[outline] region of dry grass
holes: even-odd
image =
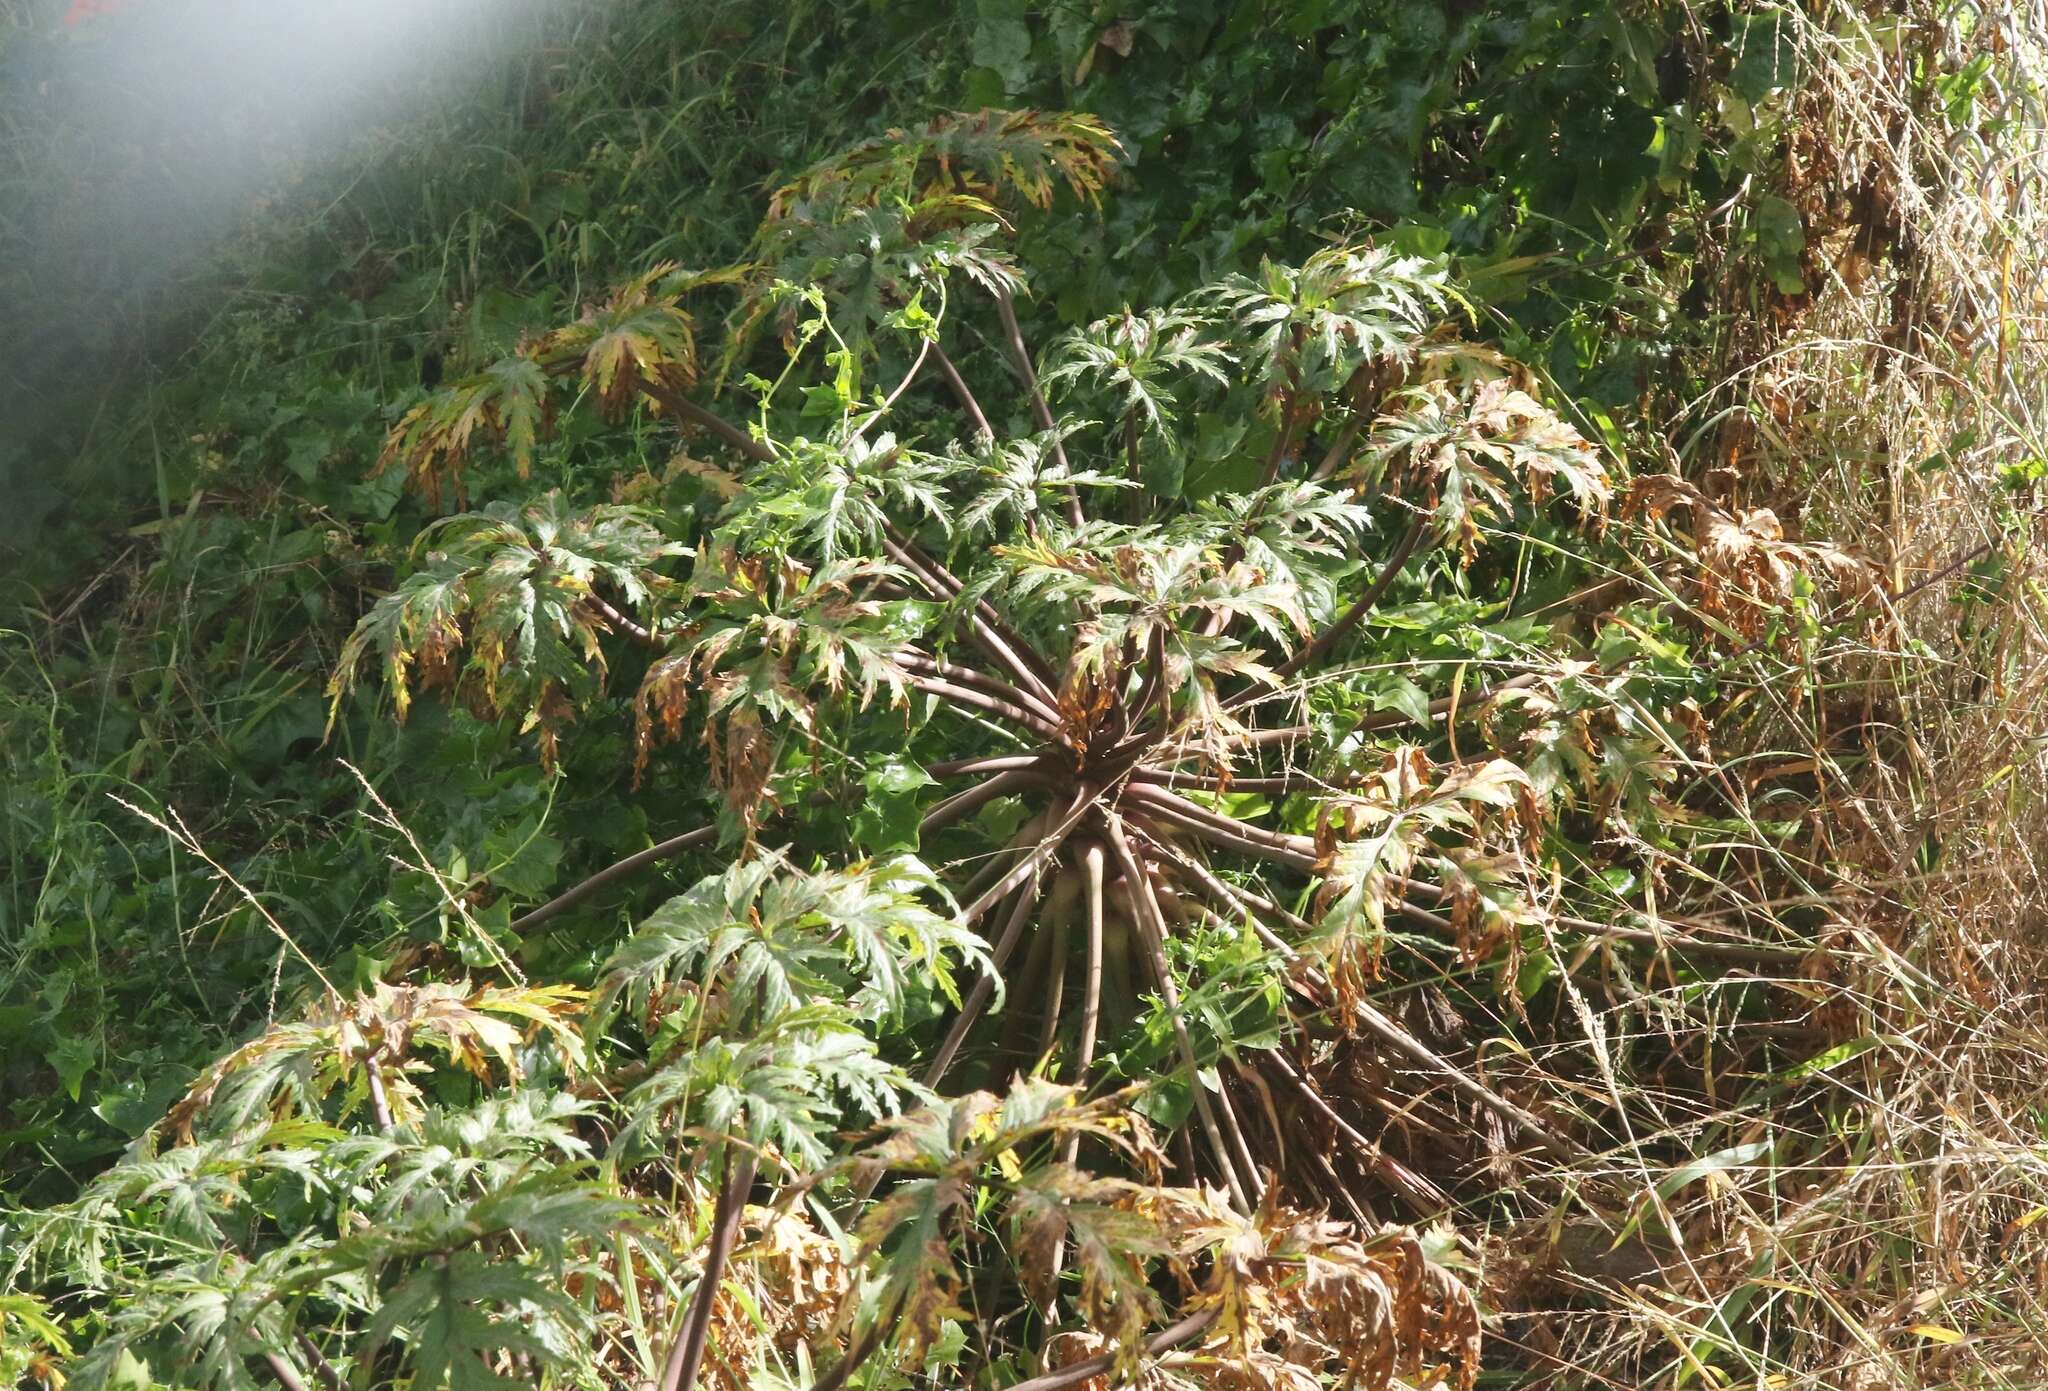
[[[1504,1302],[1547,1311],[1505,1325],[1562,1384],[1890,1388],[2040,1386],[2048,1375],[2048,938],[2041,915],[2048,836],[2048,577],[2033,545],[2040,497],[2024,480],[2048,457],[2048,169],[2048,17],[2037,4],[1994,3],[1973,9],[1818,0],[1796,22],[1806,70],[1776,191],[1803,214],[1807,294],[1788,297],[1758,283],[1732,226],[1721,249],[1722,303],[1757,305],[1722,337],[1713,393],[1691,404],[1669,436],[1685,447],[1682,469],[1739,508],[1772,507],[1793,538],[1857,547],[1884,569],[1893,603],[1809,643],[1803,671],[1758,657],[1756,682],[1716,723],[1716,751],[1757,823],[1797,810],[1796,833],[1754,853],[1744,920],[1757,935],[1801,934],[1826,951],[1769,987],[1774,1022],[1733,1024],[1733,997],[1770,974],[1726,977],[1712,989],[1672,985],[1588,1012],[1588,1034],[1625,1053],[1630,1036],[1693,1028],[1677,1050],[1699,1066],[1686,1089],[1661,1099],[1648,1077],[1635,1116],[1665,1113],[1690,1154],[1724,1156],[1718,1173],[1642,1167],[1634,1186],[1648,1222],[1616,1245],[1617,1218],[1559,1217],[1539,1240],[1522,1230],[1497,1241],[1491,1272]],[[1943,110],[1908,78],[1916,66],[1981,75],[1972,112]],[[1805,1065],[1759,1072],[1767,1042],[1806,1049]]]

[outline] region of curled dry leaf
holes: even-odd
[[[1183,1312],[1218,1311],[1200,1339],[1132,1370],[1142,1391],[1314,1391],[1332,1384],[1383,1391],[1399,1376],[1412,1386],[1470,1390],[1480,1365],[1481,1331],[1478,1305],[1456,1275],[1430,1259],[1413,1230],[1391,1224],[1366,1234],[1353,1225],[1269,1202],[1248,1217],[1231,1208],[1225,1194],[1214,1190],[1155,1190],[1142,1201],[1175,1232],[1189,1268],[1206,1260],[1209,1271]],[[1074,1366],[1115,1345],[1094,1326],[1058,1334],[1050,1344],[1055,1365]],[[1108,1391],[1119,1382],[1110,1371],[1080,1383],[1090,1391]]]
[[[1833,544],[1786,541],[1782,522],[1770,508],[1755,508],[1736,514],[1718,505],[1693,484],[1672,474],[1639,476],[1629,488],[1625,513],[1661,521],[1681,510],[1688,515],[1700,567],[1694,578],[1701,609],[1752,642],[1764,637],[1774,616],[1794,601],[1803,580],[1847,603],[1866,601],[1881,592],[1882,574],[1867,558]]]

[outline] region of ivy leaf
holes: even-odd
[[[922,811],[922,799],[916,795],[920,789],[936,784],[920,765],[904,759],[888,759],[862,776],[866,796],[854,818],[853,833],[855,841],[870,850],[883,853],[900,850],[915,851],[918,847],[918,826]]]

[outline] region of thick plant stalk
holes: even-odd
[[[1258,730],[1249,730],[1229,736],[1229,742],[1254,747],[1291,744],[1312,738],[1316,731],[1306,724]]]
[[[1044,753],[1032,753],[989,757],[979,757],[929,764],[925,770],[931,777],[942,780],[951,778],[1026,769],[1042,769],[1047,766]]]
[[[1189,788],[1195,790],[1215,792],[1235,792],[1284,795],[1306,790],[1313,785],[1306,777],[1283,776],[1232,778],[1227,780],[1214,776],[1173,769],[1142,765],[1133,771],[1132,782],[1169,788]]]
[[[1032,645],[1011,627],[984,597],[974,601],[972,614],[1022,662],[1030,679],[1036,679],[1032,689],[1048,701],[1057,704],[1055,693],[1059,681],[1051,666]],[[964,593],[965,585],[945,565],[925,551],[912,539],[899,533],[901,543],[942,596],[948,599],[958,598]]]
[[[1133,811],[1148,818],[1155,817],[1186,830],[1218,847],[1277,862],[1307,874],[1320,873],[1320,863],[1315,856],[1269,838],[1273,833],[1249,834],[1241,827],[1227,828],[1203,819],[1189,816],[1169,803],[1159,803],[1134,798]],[[1144,790],[1133,787],[1132,792]]]
[[[1327,480],[1342,466],[1365,427],[1366,417],[1364,412],[1354,407],[1349,418],[1310,475],[1311,481],[1320,482]]]
[[[279,1353],[272,1351],[265,1351],[262,1356],[273,1376],[286,1391],[307,1391],[304,1381],[286,1359]]]
[[[1270,832],[1265,832],[1230,821],[1228,817],[1199,817],[1171,800],[1130,797],[1129,814],[1183,828],[1215,846],[1276,861],[1309,875],[1319,872],[1319,862],[1311,850],[1301,850]]]
[[[1077,1077],[1084,1086],[1094,1060],[1101,1013],[1104,953],[1104,854],[1100,843],[1091,841],[1082,852],[1088,907],[1088,952],[1080,1039],[1078,1047]],[[1075,1136],[1069,1150],[1079,1141]]]
[[[1489,704],[1503,694],[1536,686],[1544,679],[1544,673],[1530,672],[1458,697],[1444,697],[1431,702],[1427,708],[1432,720],[1442,718],[1455,710],[1469,713]],[[1397,727],[1409,721],[1409,717],[1397,711],[1385,711],[1365,718],[1353,726],[1352,733],[1362,733]]]
[[[1268,830],[1245,823],[1189,801],[1164,788],[1133,783],[1127,794],[1134,800],[1215,828],[1240,834],[1248,839],[1314,859],[1316,847],[1313,837]]]
[[[1040,928],[1049,949],[1044,965],[1045,973],[1043,1015],[1038,1036],[1037,1055],[1042,1059],[1050,1053],[1061,1021],[1071,935],[1071,924],[1065,915],[1059,915]]]
[[[1430,703],[1426,711],[1432,720],[1441,718],[1452,711],[1470,712],[1485,706],[1504,694],[1538,685],[1545,678],[1543,673],[1529,672],[1456,698],[1444,697]],[[1314,738],[1317,730],[1307,725],[1293,725],[1259,730],[1249,730],[1229,736],[1229,742],[1252,747],[1292,744]],[[1398,711],[1383,711],[1363,718],[1351,726],[1349,733],[1353,735],[1398,727],[1411,722],[1411,716]]]
[[[1053,723],[1030,711],[983,692],[912,671],[908,673],[911,684],[920,690],[959,705],[970,707],[1008,721],[1034,733],[1050,737],[1058,735],[1059,729]]]
[[[1178,991],[1163,955],[1162,924],[1148,918],[1143,890],[1143,871],[1132,852],[1118,816],[1112,813],[1106,817],[1112,848],[1116,851],[1132,916],[1139,930],[1142,945],[1154,956],[1162,981],[1162,992],[1195,1106],[1227,1186],[1241,1211],[1251,1211],[1251,1205],[1206,1092],[1201,1083],[1194,1051],[1180,1008]]]
[[[1025,821],[1011,839],[990,856],[988,862],[962,889],[962,895],[973,901],[997,882],[1014,864],[1011,857],[1026,853],[1040,839],[1051,823],[1050,812],[1042,811]]]
[[[636,621],[601,597],[593,593],[586,596],[586,600],[603,618],[610,626],[625,633],[641,644],[651,646],[661,646],[661,640],[649,629]]]
[[[1043,719],[1055,725],[1060,724],[1060,713],[1030,691],[979,671],[912,651],[899,654],[898,663],[946,681],[971,688],[1031,711]]]
[[[960,1012],[927,1068],[923,1083],[928,1087],[935,1087],[949,1068],[964,1040],[992,997],[997,982],[1037,901],[1039,881],[1035,879],[1020,892],[1018,900],[991,952],[992,972],[980,976],[963,1001]]]
[[[1233,1061],[1233,1070],[1236,1076],[1255,1092],[1266,1123],[1273,1138],[1276,1152],[1274,1168],[1276,1172],[1285,1172],[1287,1167],[1287,1152],[1284,1126],[1270,1088],[1256,1063],[1266,1055],[1266,1050],[1253,1055],[1249,1062],[1241,1058]]]
[[[1226,912],[1225,922],[1250,922],[1252,934],[1286,961],[1294,961],[1294,950],[1267,924],[1261,914],[1271,914],[1307,937],[1314,929],[1267,897],[1228,885],[1203,868],[1191,857],[1167,848],[1176,869],[1191,879],[1206,903]]]
[[[1227,1087],[1219,1070],[1219,1083],[1216,1095],[1216,1105],[1239,1164],[1243,1167],[1243,1176],[1250,1189],[1250,1197],[1255,1204],[1265,1199],[1265,1180],[1252,1153]]]
[[[1089,809],[1098,794],[1085,786],[1077,795],[1070,810],[1058,825],[1023,860],[960,912],[959,920],[964,926],[975,921],[1054,856]]]
[[[1083,849],[1082,857],[1087,905],[1087,966],[1084,990],[1083,1015],[1075,1071],[1077,1085],[1086,1088],[1094,1059],[1101,1010],[1105,916],[1104,909],[1104,854],[1100,842],[1091,840]],[[1079,1157],[1080,1135],[1069,1135],[1062,1148],[1063,1163],[1073,1168]],[[1067,1249],[1063,1240],[1053,1254],[1053,1278],[1051,1284],[1056,1287]],[[1040,1057],[1050,1052],[1050,1035],[1056,1014],[1048,1012],[1046,1038],[1041,1042]],[[1064,949],[1066,933],[1062,932],[1061,944]],[[1064,951],[1059,965],[1063,975]]]
[[[707,1347],[712,1307],[737,1238],[747,1195],[752,1186],[757,1159],[751,1151],[742,1151],[736,1161],[729,1143],[724,1158],[724,1176],[714,1213],[711,1236],[702,1273],[677,1338],[663,1369],[660,1391],[692,1391]]]
[[[979,603],[965,615],[971,636],[985,652],[1033,690],[1043,701],[1057,702],[1045,678],[1030,659],[1002,637],[981,610],[987,606]],[[928,564],[915,553],[914,543],[905,538],[901,542],[885,535],[882,545],[890,558],[912,572],[938,599],[949,600],[959,593],[957,586],[950,589],[937,575],[935,562]]]
[[[1311,1144],[1305,1150],[1328,1182],[1328,1191],[1334,1194],[1362,1230],[1373,1230],[1377,1225],[1351,1192],[1351,1188],[1337,1172],[1328,1155],[1318,1146]]]
[[[1128,730],[1142,726],[1155,702],[1170,703],[1170,693],[1166,687],[1166,660],[1164,628],[1155,629],[1148,646],[1146,673],[1138,693],[1129,706],[1130,714],[1124,725]]]
[[[902,552],[904,560],[933,591],[937,597],[948,600],[960,597],[965,591],[965,584],[896,523],[888,522],[884,538],[885,545],[892,545]],[[1049,666],[1033,647],[1011,628],[985,598],[977,598],[972,607],[972,615],[996,637],[1012,649],[1012,655],[1022,661],[1032,675],[1047,684],[1039,692],[1049,698],[1056,680]]]
[[[296,1342],[302,1354],[313,1367],[322,1384],[330,1391],[343,1391],[345,1383],[338,1371],[321,1352],[310,1336],[302,1332],[296,1335]]]
[[[1550,919],[1554,924],[1596,937],[1635,942],[1702,957],[1750,963],[1789,963],[1806,960],[1815,954],[1812,948],[1773,943],[1710,939],[1599,921],[1571,915],[1555,914]],[[1450,896],[1444,889],[1420,880],[1397,876],[1395,880],[1404,896],[1397,903],[1404,913],[1446,934],[1455,930],[1451,921],[1417,905],[1413,900],[1419,897],[1442,905]],[[1688,919],[1662,918],[1665,928],[1697,929],[1700,924]]]
[[[739,427],[692,401],[683,394],[647,383],[642,387],[666,412],[704,428],[756,462],[772,462],[775,457],[774,450]]]
[[[1017,788],[1030,785],[1038,780],[1028,769],[1014,769],[996,775],[945,800],[922,818],[919,825],[920,834],[927,834],[968,816],[984,804]]]
[[[381,1068],[373,1052],[364,1058],[366,1080],[373,1113],[380,1132],[388,1135],[394,1130],[394,1118],[389,1103]]]
[[[990,969],[979,976],[964,999],[958,1014],[926,1068],[922,1085],[935,1089],[952,1065],[967,1036],[982,1016],[1038,900],[1042,876],[1037,876],[1018,892],[1017,900],[990,954]],[[879,1169],[856,1186],[856,1202],[865,1202],[882,1177]]]
[[[1170,930],[1165,913],[1149,874],[1126,844],[1127,869],[1136,868],[1139,878],[1130,893],[1135,905],[1143,908],[1137,920],[1150,925],[1150,931],[1141,931],[1141,941],[1151,973],[1175,1019],[1177,1032],[1182,1030],[1178,989],[1164,946]],[[1237,1161],[1243,1168],[1243,1179],[1253,1203],[1263,1200],[1265,1187],[1226,1088],[1221,1085],[1221,1070],[1214,1104]],[[1187,1057],[1192,1070],[1191,1045]]]
[[[1184,855],[1170,846],[1163,846],[1164,851],[1218,906],[1248,913],[1256,928],[1261,926],[1259,915],[1270,915],[1305,936],[1313,931],[1312,925],[1268,898],[1225,882],[1192,856]],[[1284,952],[1291,959],[1295,950],[1269,933],[1261,932],[1268,945]]]

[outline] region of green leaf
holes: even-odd
[[[1800,79],[1797,20],[1780,10],[1766,8],[1762,12],[1737,16],[1734,46],[1737,58],[1730,76],[1730,86],[1750,104],[1758,103],[1776,90],[1796,85]]]
[[[1778,1074],[1777,1080],[1784,1082],[1800,1081],[1832,1069],[1881,1047],[1911,1047],[1910,1040],[1897,1035],[1884,1034],[1858,1037],[1833,1046]]]
[[[1395,710],[1417,724],[1427,726],[1430,722],[1430,696],[1411,680],[1397,677],[1387,683],[1373,693],[1372,706],[1374,710]]]
[[[923,809],[923,799],[917,795],[920,789],[936,784],[920,765],[901,759],[888,759],[862,777],[866,795],[853,820],[854,841],[873,852],[914,851],[918,848],[918,826]]]
[[[67,1093],[73,1101],[79,1101],[84,1080],[96,1067],[100,1050],[94,1040],[80,1036],[64,1036],[45,1049],[44,1057],[56,1071]]]
[[[1710,1174],[1748,1166],[1771,1155],[1776,1141],[1762,1140],[1732,1147],[1693,1159],[1673,1170],[1656,1183],[1655,1190],[1659,1196],[1669,1198],[1693,1182]]]
[[[1025,8],[1014,0],[978,0],[970,42],[972,62],[996,73],[1002,79],[1005,95],[1019,92],[1029,85],[1031,78],[1030,55],[1033,38],[1024,17]]]

